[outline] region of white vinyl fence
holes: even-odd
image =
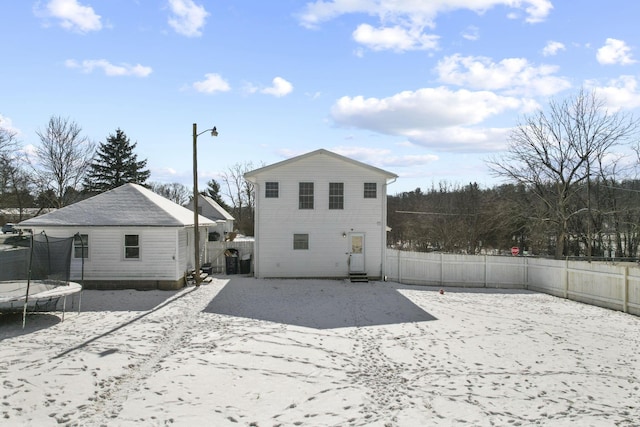
[[[635,265],[556,260],[522,257],[483,256],[408,252],[388,249],[386,260],[387,279],[405,284],[458,287],[482,287],[528,289],[633,314],[640,315],[640,267]]]

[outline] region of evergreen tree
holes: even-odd
[[[224,202],[220,193],[220,185],[216,180],[212,179],[207,183],[207,188],[200,194],[210,197],[229,213],[231,212],[231,208]]]
[[[137,143],[132,144],[124,132],[118,128],[115,135],[110,134],[105,143],[101,143],[97,150],[95,158],[89,169],[85,183],[85,190],[92,192],[103,192],[120,186],[126,183],[133,183],[144,185],[150,175],[150,171],[144,167],[146,167],[147,160],[138,161],[137,156],[134,152]]]

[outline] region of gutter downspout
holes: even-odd
[[[397,181],[397,177],[395,177],[389,182],[385,181],[383,185],[384,190],[383,199],[382,217],[381,226],[382,239],[381,252],[381,274],[380,278],[382,281],[386,281],[386,269],[387,233],[387,189],[388,185],[392,184]]]
[[[260,270],[259,266],[260,262],[260,256],[259,245],[260,247],[259,231],[260,217],[259,200],[261,196],[259,182],[258,184],[257,179],[250,178],[245,176],[245,178],[254,185],[255,196],[254,213],[254,240],[253,257],[252,255],[254,277],[259,279],[260,275]]]

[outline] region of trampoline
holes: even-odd
[[[22,312],[25,308],[25,304],[27,312],[50,311],[55,311],[61,298],[62,304],[63,318],[66,307],[66,297],[78,293],[82,291],[82,287],[79,283],[54,280],[16,280],[0,282],[0,312]]]
[[[56,237],[48,236],[43,232],[36,234],[30,233],[17,235],[8,245],[6,240],[0,249],[0,313],[11,312],[23,312],[23,327],[25,327],[26,313],[62,311],[62,321],[66,310],[67,297],[81,292],[84,273],[85,238],[77,233],[73,236],[67,237]],[[82,256],[81,283],[70,281],[70,268],[72,253]],[[78,312],[80,309],[80,301],[78,301]]]

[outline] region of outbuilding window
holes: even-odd
[[[74,237],[74,258],[83,258],[88,259],[89,250],[88,249],[88,234],[76,234]]]
[[[139,259],[140,257],[139,235],[135,234],[126,234],[124,241],[124,251],[125,259]]]

